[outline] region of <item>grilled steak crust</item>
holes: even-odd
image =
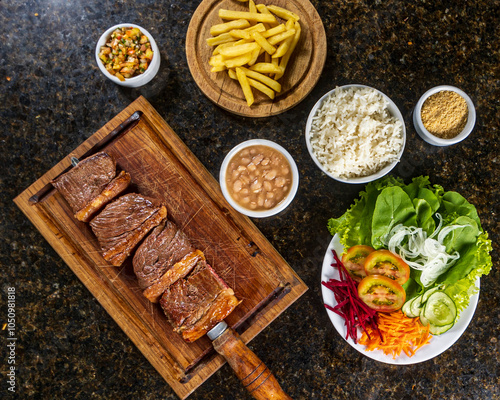
[[[175,331],[181,334],[184,340],[188,342],[194,341],[205,334],[219,322],[229,315],[240,302],[234,295],[234,293],[205,261],[200,261],[190,275],[184,279],[180,279],[166,289],[160,300],[160,304]]]
[[[100,210],[105,205],[124,191],[129,186],[131,179],[130,174],[122,170],[119,175],[110,182],[99,195],[92,200],[82,209],[75,213],[75,218],[84,222],[88,222],[96,212]]]
[[[116,175],[116,163],[113,157],[104,152],[100,152],[81,161],[73,168],[66,173],[60,176],[52,182],[53,186],[63,195],[75,213],[82,209],[95,198],[100,194]]]
[[[187,255],[195,250],[188,238],[172,221],[165,221],[153,230],[147,237],[139,247],[136,252],[133,261],[134,271],[138,279],[141,289],[146,289],[160,280],[164,274]]]
[[[95,217],[91,220],[90,225],[99,242],[105,259],[115,266],[120,266],[149,231],[158,225],[166,218],[167,212],[166,208],[157,200],[135,193],[131,193],[120,197],[108,205]]]
[[[199,250],[195,250],[185,256],[179,261],[173,265],[156,281],[143,292],[144,296],[150,301],[156,304],[166,289],[176,282],[190,273],[199,262],[205,260],[204,254]]]

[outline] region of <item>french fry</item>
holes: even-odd
[[[240,67],[248,77],[254,79],[263,83],[271,88],[276,92],[281,92],[281,84],[278,82],[268,77],[267,76],[255,71],[253,71],[244,67]]]
[[[285,71],[290,58],[300,38],[301,32],[301,27],[298,21],[295,24],[295,28],[296,32],[293,40],[288,51],[282,58],[280,61],[280,66],[281,72],[275,75],[275,80],[280,79],[283,75]]]
[[[230,31],[229,34],[235,38],[237,38],[247,40],[251,40],[251,36],[249,32],[239,29],[234,29]]]
[[[227,69],[224,65],[222,66],[215,66],[211,68],[211,72],[220,72],[225,70]]]
[[[281,18],[288,20],[290,19],[294,19],[295,21],[299,21],[299,18],[300,19],[298,15],[286,9],[274,5],[270,5],[266,7],[270,12],[276,15]]]
[[[275,17],[271,14],[253,13],[241,11],[235,11],[223,9],[219,9],[219,17],[223,19],[235,20],[236,19],[245,19],[249,21],[257,22],[270,23],[276,23],[277,21]]]
[[[261,33],[264,38],[267,38],[283,32],[286,30],[285,25],[283,24],[281,24],[277,26],[265,31]]]
[[[259,23],[255,25],[245,29],[243,30],[245,31],[251,34],[251,33],[256,32],[262,32],[266,31],[266,29],[263,23]]]
[[[272,56],[274,58],[280,58],[284,56],[289,49],[292,42],[294,38],[294,36],[292,36],[290,37],[281,43],[276,51]]]
[[[276,65],[272,63],[257,63],[248,69],[262,73],[277,73],[281,72],[279,65]]]
[[[240,56],[246,54],[255,50],[259,50],[260,48],[259,44],[255,43],[246,43],[238,45],[229,47],[227,47],[223,48],[219,50],[219,54],[226,58],[231,58]]]
[[[260,82],[250,78],[247,78],[250,85],[251,86],[260,91],[269,97],[269,98],[274,99],[275,95],[275,92],[271,89],[265,85]]]
[[[229,22],[224,23],[215,25],[210,28],[210,34],[213,36],[217,36],[223,33],[229,32],[233,29],[241,29],[246,28],[250,26],[250,23],[245,19],[239,19],[237,20],[233,20]]]
[[[224,63],[227,69],[232,68],[239,67],[248,63],[252,58],[252,52],[249,52],[249,53],[233,58],[225,60]]]
[[[256,32],[252,33],[252,38],[268,53],[272,55],[275,51],[276,53],[276,48],[269,43],[259,32]]]
[[[249,0],[249,12],[252,13],[257,13],[257,9],[255,4],[253,0]]]
[[[247,43],[245,40],[238,40],[240,41],[235,41],[221,44],[216,47],[213,52],[212,55],[216,55],[219,54],[220,49],[228,47],[236,46],[237,45]]]
[[[275,45],[285,40],[290,37],[295,35],[295,29],[291,29],[273,36],[267,39],[267,40],[271,45]]]
[[[275,93],[272,89],[260,82],[253,79],[247,77],[249,84],[253,87],[265,94],[272,99],[274,99],[275,95]],[[228,69],[228,74],[231,79],[238,80],[237,75],[234,69]]]
[[[217,67],[224,66],[225,68],[225,61],[221,54],[210,57],[209,61],[209,65],[210,65],[213,67]]]
[[[259,12],[263,14],[268,14],[272,15],[272,14],[267,8],[264,4],[257,4],[256,7]],[[273,27],[279,24],[277,20],[275,23],[269,23],[270,26]]]
[[[296,21],[293,19],[288,20],[285,24],[286,31],[287,30],[289,30],[294,28],[295,24]]]
[[[253,51],[252,53],[252,57],[250,61],[248,63],[249,66],[253,66],[257,61],[261,53],[262,50],[263,52],[263,49],[259,47],[259,48]]]
[[[242,68],[236,68],[236,75],[244,94],[248,106],[252,105],[254,101],[254,97],[249,83],[246,75]]]
[[[214,46],[225,43],[233,41],[235,41],[235,38],[228,33],[227,32],[219,35],[215,37],[209,38],[206,40],[208,45],[210,46]]]

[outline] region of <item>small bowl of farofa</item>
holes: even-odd
[[[469,96],[461,90],[455,87],[446,85],[442,85],[433,88],[424,93],[417,103],[413,113],[413,121],[416,131],[423,140],[430,144],[437,146],[446,146],[455,144],[467,138],[474,128],[476,117],[474,105]]]
[[[352,184],[364,184],[382,177],[390,172],[400,160],[404,150],[406,139],[406,130],[403,117],[397,106],[388,96],[376,89],[363,85],[350,84],[336,88],[325,94],[315,105],[310,112],[306,125],[305,132],[306,144],[310,155],[314,162],[326,175],[340,182]]]

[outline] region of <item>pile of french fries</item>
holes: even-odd
[[[300,38],[301,28],[298,15],[286,9],[274,5],[255,4],[253,0],[249,0],[249,11],[243,11],[219,10],[219,17],[226,22],[212,26],[210,30],[211,37],[207,39],[208,45],[215,47],[209,61],[212,72],[228,71],[230,78],[238,80],[248,105],[251,106],[254,102],[252,87],[274,100],[275,94],[281,92],[281,85],[278,81],[284,74],[290,58]],[[286,23],[280,23],[277,17],[281,18]]]

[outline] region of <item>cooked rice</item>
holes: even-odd
[[[382,95],[372,88],[354,88],[344,89],[338,88],[323,101],[312,120],[310,135],[310,142],[314,153],[319,162],[334,176],[344,179],[371,175],[397,160],[403,144],[403,130],[401,120],[391,116],[387,108],[388,102]]]

